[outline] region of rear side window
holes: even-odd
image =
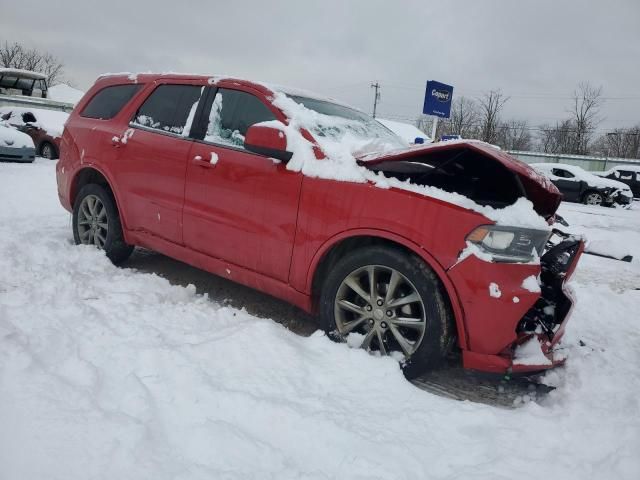
[[[139,109],[132,122],[133,124],[179,135],[188,136],[198,103],[204,89],[203,87],[191,85],[161,85],[155,89]]]
[[[97,93],[89,102],[85,107],[80,115],[83,117],[99,119],[110,119],[114,117],[135,94],[143,86],[139,84],[126,84],[107,87]]]
[[[566,170],[560,169],[553,169],[552,172],[555,176],[562,178],[574,178],[573,174]]]
[[[265,104],[252,94],[240,91],[224,89],[219,89],[214,99],[209,116],[206,134],[204,140],[210,142],[225,145],[244,148],[244,136],[251,125],[265,121],[276,120],[275,116]]]

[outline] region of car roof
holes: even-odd
[[[37,72],[28,70],[12,68],[0,68],[0,75],[14,75],[22,78],[39,79],[46,79],[47,75]]]
[[[640,172],[640,165],[618,165],[613,167],[609,170],[624,170],[636,172]]]
[[[230,75],[168,72],[157,73],[146,72],[142,73],[122,72],[116,73],[104,73],[99,76],[96,82],[121,83],[147,83],[162,79],[163,80],[195,80],[205,82],[211,85],[219,85],[228,87],[232,85],[250,88],[257,91],[266,96],[279,92],[291,96],[300,96],[333,103],[360,110],[334,98],[315,93],[307,90],[265,82],[245,79]]]

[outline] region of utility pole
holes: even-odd
[[[377,104],[380,99],[380,94],[379,89],[380,91],[380,86],[378,82],[377,81],[375,82],[377,83],[371,84],[372,89],[373,87],[375,91],[374,97],[373,114],[374,119],[376,116]]]

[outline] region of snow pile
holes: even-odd
[[[74,105],[78,103],[84,95],[85,92],[78,89],[72,87],[66,84],[58,84],[49,88],[47,95],[49,99],[61,102],[73,104]]]
[[[431,142],[430,137],[415,126],[411,124],[384,119],[380,118],[376,118],[377,121],[386,127],[409,144],[414,144],[416,138],[423,138],[425,143]]]
[[[537,277],[533,275],[532,275],[524,279],[522,283],[522,288],[528,291],[533,293],[537,293],[541,291],[540,287],[540,283]]]
[[[26,134],[19,131],[5,123],[0,121],[0,147],[23,148],[35,148],[32,138]]]
[[[552,363],[544,354],[542,351],[541,345],[536,337],[533,337],[523,344],[518,346],[515,351],[514,360],[514,365],[534,365],[538,366],[551,365]]]
[[[49,136],[61,138],[65,123],[69,117],[68,113],[60,111],[37,108],[32,108],[8,106],[4,106],[0,108],[0,118],[10,114],[7,120],[10,124],[19,126],[27,124],[23,119],[24,114],[32,114],[35,118],[37,122],[31,122],[31,124],[46,131]]]
[[[575,287],[580,300],[566,334],[567,366],[547,374],[546,381],[559,387],[539,404],[531,402],[513,411],[442,398],[419,390],[404,380],[396,362],[333,343],[320,334],[303,339],[271,321],[217,304],[190,288],[175,287],[157,276],[112,266],[98,250],[72,245],[69,215],[57,204],[54,163],[38,161],[30,166],[0,163],[0,478],[15,479],[83,480],[89,478],[155,479],[354,478],[406,479],[427,478],[521,479],[558,478],[565,480],[592,478],[636,479],[640,470],[640,430],[638,324],[640,268],[591,257],[577,270]],[[602,228],[584,227],[590,236],[598,230],[613,243],[628,242],[640,254],[640,215],[635,211],[616,211],[613,220],[570,212],[561,212],[571,222],[603,221]],[[607,288],[623,277],[615,292]]]

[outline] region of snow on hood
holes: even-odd
[[[30,136],[15,129],[4,122],[0,122],[0,147],[23,148],[35,148],[33,141]]]
[[[330,135],[314,135],[315,146],[309,133],[321,125],[337,125],[343,120],[320,114],[305,107],[281,92],[274,92],[272,103],[286,114],[290,124],[285,125],[277,121],[263,122],[262,125],[282,130],[287,135],[287,149],[294,154],[285,168],[313,177],[352,182],[370,182],[381,188],[397,188],[444,201],[476,212],[499,224],[548,229],[548,222],[537,213],[531,200],[522,197],[511,206],[499,209],[481,205],[460,194],[447,192],[436,187],[419,185],[386,176],[381,172],[374,172],[360,164],[359,160],[388,159],[394,155],[417,154],[431,148],[449,148],[461,143],[491,152],[492,156],[523,178],[523,184],[532,192],[530,196],[533,201],[546,201],[552,214],[560,202],[560,194],[552,184],[524,164],[499,151],[475,141],[449,142],[417,148],[404,146],[401,142],[382,139],[361,139],[347,132],[337,137]],[[326,158],[317,152],[316,146],[320,147]]]
[[[417,137],[423,138],[425,142],[431,142],[431,138],[425,133],[420,130],[415,126],[407,123],[389,120],[381,118],[376,118],[376,120],[404,140],[410,144],[414,143]]]
[[[0,117],[10,112],[11,116],[7,121],[14,125],[24,125],[22,114],[29,112],[33,114],[37,121],[31,124],[40,128],[48,133],[51,137],[61,137],[63,132],[65,122],[66,122],[70,114],[60,111],[36,108],[19,107],[9,106],[0,107]]]
[[[73,104],[74,105],[78,103],[84,95],[85,92],[78,89],[72,87],[66,84],[59,84],[54,86],[53,86],[48,89],[48,98],[56,101]]]

